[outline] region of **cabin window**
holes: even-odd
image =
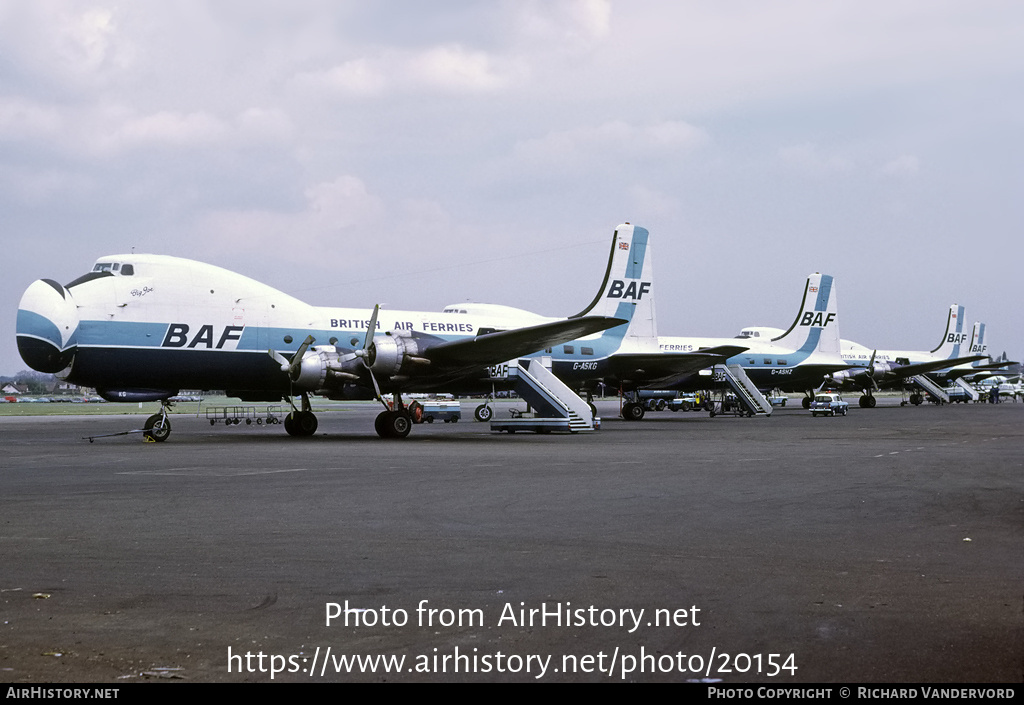
[[[566,345],[563,349],[565,354],[566,354],[570,355],[575,353],[574,346],[573,346]]]
[[[787,364],[787,360],[783,359],[779,359],[777,362],[777,365],[782,366],[788,365]]]
[[[581,350],[582,355],[586,355],[593,356],[594,352],[592,348],[586,347],[582,347]]]
[[[769,365],[772,364],[772,360],[769,358],[764,358],[763,362],[765,365]]]

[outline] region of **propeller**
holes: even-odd
[[[878,383],[875,378],[875,358],[877,354],[877,349],[872,351],[872,353],[867,370],[868,372],[868,376],[874,390],[877,391],[880,389]]]
[[[376,304],[372,313],[364,340],[363,347],[359,350],[355,351],[355,355],[361,359],[369,375],[374,388],[377,399],[383,401],[379,385],[372,370],[373,354],[372,346],[377,324],[377,320],[380,306]]]
[[[280,353],[272,349],[267,351],[270,357],[279,363],[282,372],[288,373],[290,380],[295,381],[298,377],[303,357],[310,346],[315,342],[315,338],[310,334],[303,342],[290,360]]]

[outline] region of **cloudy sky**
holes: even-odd
[[[13,338],[20,293],[37,277],[71,281],[105,253],[156,252],[203,260],[240,271],[315,304],[434,310],[465,299],[503,303],[551,315],[571,315],[588,303],[599,285],[614,225],[627,220],[651,229],[662,334],[730,337],[747,325],[789,326],[807,274],[817,270],[836,276],[843,336],[874,348],[933,349],[939,342],[950,303],[965,304],[968,321],[985,320],[994,350],[1024,358],[1020,279],[1024,257],[1024,4],[1009,0],[850,1],[388,0],[173,0],[0,0],[0,227],[3,242],[0,319],[0,375],[24,369]]]

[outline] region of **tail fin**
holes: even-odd
[[[773,339],[773,343],[794,349],[799,352],[810,353],[815,351],[838,354],[840,350],[840,341],[836,287],[832,276],[815,273],[808,277],[800,310],[796,319],[788,330],[780,336]]]
[[[963,343],[968,342],[968,336],[963,332],[964,318],[964,307],[953,303],[949,309],[946,328],[942,341],[938,347],[931,351],[932,355],[948,359],[962,357],[961,347]]]
[[[644,350],[657,351],[658,347],[654,300],[652,261],[648,229],[626,223],[618,226],[614,232],[608,266],[600,289],[591,304],[572,318],[590,315],[613,317],[628,320],[630,324],[605,331],[602,336],[616,336],[633,351]]]
[[[971,345],[969,355],[988,355],[987,348],[987,343],[985,335],[986,323],[975,322],[972,334]],[[991,362],[991,356],[986,360],[982,360],[971,363],[976,367]]]

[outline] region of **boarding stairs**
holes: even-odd
[[[975,402],[979,400],[981,395],[975,388],[962,377],[957,377],[955,380],[955,385],[963,389],[968,399]]]
[[[536,412],[533,418],[540,419],[556,419],[568,423],[565,429],[573,433],[596,430],[595,418],[590,405],[560,380],[538,359],[520,359],[517,364],[510,365],[508,375],[513,384],[513,388]],[[496,422],[492,422],[493,429]]]
[[[770,416],[773,408],[770,402],[753,383],[739,364],[730,365],[720,364],[714,366],[715,379],[725,382],[735,393],[738,401],[747,411],[757,415]]]
[[[911,381],[925,390],[943,403],[949,403],[950,399],[949,395],[945,389],[937,384],[925,375],[921,374],[909,378]]]

